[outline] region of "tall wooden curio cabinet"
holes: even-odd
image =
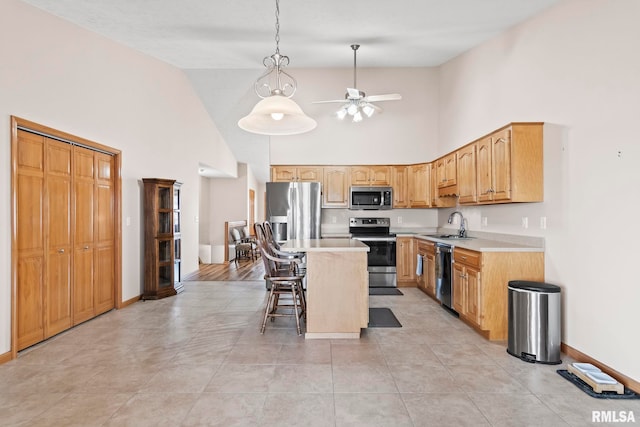
[[[181,199],[180,188],[181,184],[174,180],[151,178],[144,178],[144,216],[145,220],[144,231],[144,282],[143,299],[157,299],[175,295],[183,289],[180,280],[180,258],[181,254],[180,235],[180,205]]]

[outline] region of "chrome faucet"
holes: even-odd
[[[458,232],[458,236],[462,238],[468,237],[467,236],[467,234],[464,223],[465,223],[465,219],[460,211],[454,211],[454,212],[450,214],[448,220],[448,224],[452,224],[453,222],[454,217],[457,213],[460,217],[460,226]]]

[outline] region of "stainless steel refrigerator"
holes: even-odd
[[[321,239],[321,184],[316,182],[273,183],[269,181],[266,185],[266,217],[272,226],[275,240],[281,242],[296,239]]]

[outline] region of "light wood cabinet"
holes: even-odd
[[[533,202],[543,201],[543,123],[513,123],[477,141],[477,175],[478,203]]]
[[[452,272],[453,304],[453,308],[466,320],[474,326],[480,327],[480,316],[479,311],[481,294],[480,291],[481,276],[480,271],[480,261],[481,257],[480,253],[463,250],[455,247],[454,252],[454,261]]]
[[[422,259],[422,275],[417,277],[416,281],[418,288],[434,299],[436,298],[435,290],[436,280],[435,251],[435,244],[421,239],[416,239],[417,253]]]
[[[115,304],[115,217],[114,160],[112,156],[24,130],[18,130],[15,146],[16,242],[17,265],[16,278],[16,289],[17,351],[26,348],[113,308]]]
[[[409,166],[403,166],[396,166],[392,167],[392,177],[393,199],[393,208],[406,208],[410,207],[409,200]]]
[[[391,186],[391,166],[352,166],[350,169],[350,186]]]
[[[455,151],[441,158],[436,161],[438,189],[439,196],[451,196],[457,194],[457,157]]]
[[[438,176],[437,163],[435,162],[431,163],[430,172],[430,207],[434,208],[437,207],[452,207],[456,205],[456,197],[440,197],[439,193],[438,184]]]
[[[150,178],[144,178],[144,213],[145,217],[144,232],[144,290],[142,298],[145,300],[162,298],[175,295],[182,289],[176,280],[176,245],[178,241],[175,234],[176,224],[174,216],[176,208],[174,204],[174,188],[175,180]]]
[[[418,164],[409,166],[409,207],[416,208],[425,208],[431,206],[430,187],[430,180],[431,176],[430,171],[430,164],[426,163]]]
[[[323,168],[322,191],[322,208],[348,208],[349,204],[349,167],[330,166],[326,166]]]
[[[398,286],[415,286],[415,258],[416,258],[414,246],[414,237],[397,237],[396,242],[396,258],[397,280]]]
[[[477,199],[476,180],[477,180],[476,167],[476,144],[472,143],[460,149],[456,152],[457,158],[457,171],[458,193],[458,200],[460,204],[476,203]]]
[[[322,182],[323,170],[322,166],[273,166],[271,169],[271,182]]]
[[[508,298],[507,285],[510,280],[521,280],[544,281],[544,252],[478,252],[456,247],[453,254],[452,280],[453,302],[453,308],[459,313],[460,318],[475,329],[486,338],[492,340],[506,340],[508,332],[507,313]]]

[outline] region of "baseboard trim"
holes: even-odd
[[[119,308],[124,308],[137,302],[141,299],[141,297],[143,296],[139,295],[138,296],[122,302]]]
[[[0,354],[0,365],[8,362],[12,360],[13,360],[11,351],[8,352],[3,354]]]
[[[621,373],[584,353],[562,342],[561,345],[561,351],[577,361],[582,362],[590,363],[596,366],[606,373],[612,376],[617,380],[628,388],[640,394],[640,382],[637,381]]]

